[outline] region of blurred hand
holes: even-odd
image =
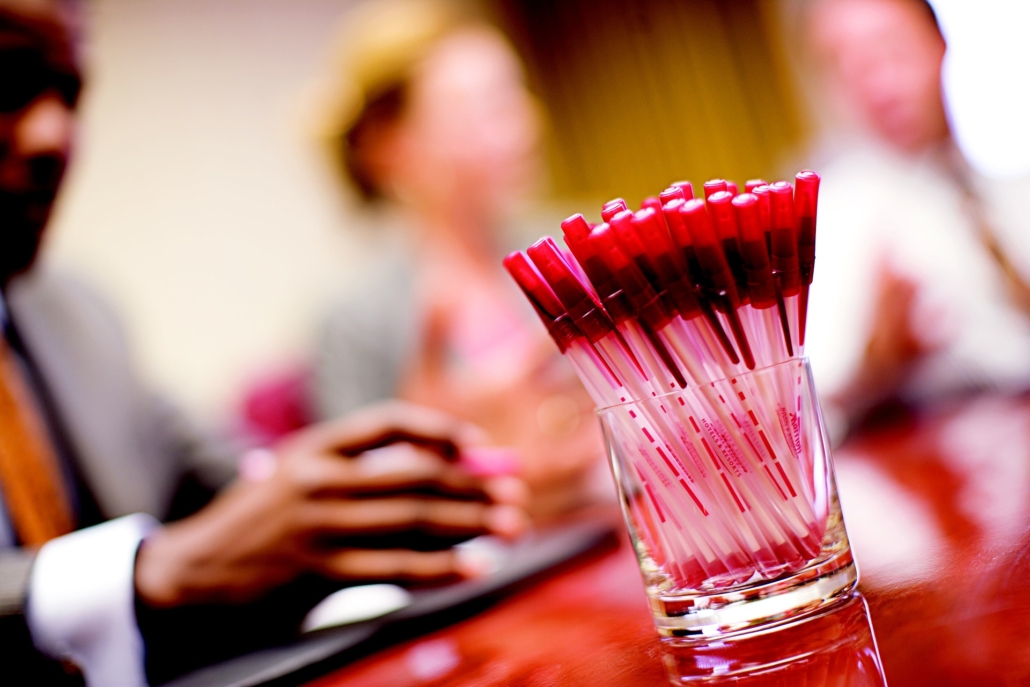
[[[922,339],[913,327],[913,313],[919,287],[915,281],[900,275],[885,265],[880,271],[876,303],[874,307],[874,318],[864,354],[864,363],[869,369],[895,377],[903,373],[908,366],[928,351]]]
[[[881,264],[875,286],[877,290],[870,331],[859,369],[847,387],[832,400],[852,417],[858,417],[896,392],[918,360],[937,349],[947,338],[940,332],[923,332],[917,327],[916,307],[920,287],[917,282],[896,272],[885,261]]]
[[[295,433],[278,447],[266,470],[251,471],[251,477],[237,481],[207,507],[191,517],[167,526],[146,540],[138,553],[135,578],[137,593],[146,604],[158,608],[197,603],[250,601],[308,571],[339,580],[429,582],[443,581],[481,573],[475,561],[466,560],[449,545],[457,539],[488,533],[512,538],[524,530],[526,490],[522,482],[511,476],[476,478],[455,461],[466,447],[483,441],[479,429],[426,409],[398,403],[391,403]],[[408,540],[421,542],[420,551],[403,544]],[[376,545],[388,540],[389,549]]]

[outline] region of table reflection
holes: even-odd
[[[749,687],[802,686],[882,687],[886,685],[866,602],[860,593],[854,593],[837,604],[814,615],[766,631],[703,644],[664,640],[662,659],[671,684],[745,685]]]

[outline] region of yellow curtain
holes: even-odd
[[[774,6],[766,0],[500,0],[502,20],[526,61],[531,80],[547,106],[552,123],[554,185],[557,194],[590,197],[624,196],[633,205],[679,178],[698,183],[715,176],[738,180],[775,175],[788,154],[802,142],[805,127],[779,39]]]

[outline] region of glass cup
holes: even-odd
[[[670,682],[676,684],[731,685],[735,687],[831,686],[852,687],[886,687],[886,682],[866,603],[860,593],[856,592],[843,598],[840,603],[767,631],[750,632],[700,646],[695,641],[682,645],[679,639],[663,639],[662,656]]]
[[[855,587],[858,579],[838,501],[829,447],[807,360],[795,359],[706,384],[598,410],[614,477],[658,632],[665,636],[703,640],[736,634],[790,621],[844,599]]]

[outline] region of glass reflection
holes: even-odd
[[[663,661],[671,684],[703,683],[714,685],[780,686],[885,687],[886,683],[865,599],[857,592],[823,612],[770,630],[712,642],[704,645],[682,643],[674,639],[663,640]]]

